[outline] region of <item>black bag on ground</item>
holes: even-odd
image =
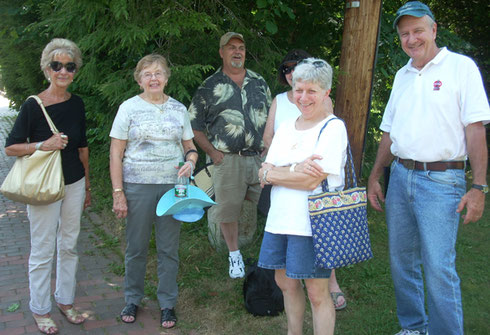
[[[274,270],[271,270],[258,267],[256,261],[251,262],[247,259],[247,269],[243,287],[244,300],[247,311],[255,316],[276,316],[284,310],[284,305],[282,292],[275,282],[274,275]]]

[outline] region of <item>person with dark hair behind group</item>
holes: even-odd
[[[281,63],[278,69],[278,81],[283,85],[292,88],[285,92],[278,94],[273,100],[269,112],[267,122],[265,128],[263,137],[265,148],[263,154],[265,156],[271,144],[273,137],[279,126],[287,120],[294,120],[302,114],[293,99],[292,80],[294,70],[298,63],[307,58],[312,57],[309,53],[300,49],[293,49],[286,54]],[[347,305],[344,294],[341,290],[336,279],[335,271],[332,272],[329,282],[329,290],[336,310],[343,310]],[[265,185],[262,191],[258,206],[260,211],[266,216],[269,210],[270,202],[271,185]],[[332,101],[329,95],[325,101],[329,111],[332,111]]]

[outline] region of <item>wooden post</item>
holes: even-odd
[[[359,177],[361,176],[361,166],[371,100],[372,84],[375,66],[382,0],[368,0],[354,1],[346,0],[343,37],[341,51],[339,79],[335,99],[335,114],[344,119],[346,123],[353,155],[355,167]]]

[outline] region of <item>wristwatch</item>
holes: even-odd
[[[488,185],[484,185],[472,184],[471,188],[473,188],[477,189],[481,191],[485,194],[489,192],[489,187]]]

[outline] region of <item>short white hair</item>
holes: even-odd
[[[293,88],[296,82],[296,81],[307,82],[318,84],[321,88],[326,90],[330,90],[332,85],[332,79],[333,71],[331,66],[324,60],[316,58],[307,58],[298,63],[298,64],[295,68],[292,76]]]

